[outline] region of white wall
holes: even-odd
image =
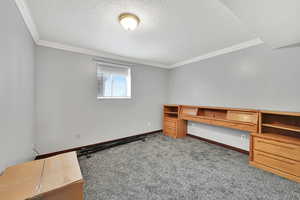
[[[166,70],[147,66],[133,66],[133,100],[96,100],[96,69],[90,56],[42,47],[37,47],[35,56],[35,46],[30,35],[25,26],[18,10],[12,0],[0,0],[0,22],[1,26],[0,37],[0,111],[0,126],[1,146],[0,172],[6,167],[33,158],[32,148],[34,143],[41,154],[52,152],[79,146],[121,138],[162,128],[162,105],[167,102],[182,104],[219,106],[294,111],[300,111],[299,75],[300,71],[300,47],[273,50],[266,45],[262,45],[205,60],[170,70]],[[203,137],[247,150],[248,146],[248,137],[242,141],[241,136],[249,136],[246,132],[195,123],[189,123],[188,132]],[[36,138],[33,137],[36,129]],[[35,107],[37,116],[35,117]]]
[[[231,146],[239,148],[244,150],[249,151],[249,133],[247,132],[226,128],[213,126],[190,121],[188,123],[188,132],[189,134],[198,136],[204,138]]]
[[[180,67],[174,69],[170,71],[169,94],[169,103],[173,103],[193,105],[200,105],[247,108],[262,109],[267,109],[285,111],[300,111],[300,94],[299,89],[300,81],[299,77],[300,71],[300,47],[289,48],[273,50],[265,45],[261,45],[228,54],[219,56]],[[248,150],[248,139],[241,141],[241,136],[246,132],[237,131],[194,123],[193,128],[190,122],[189,129],[189,133]]]
[[[96,68],[90,56],[42,47],[37,47],[36,54],[36,80],[37,122],[37,149],[43,154],[71,148],[125,137],[161,129],[162,127],[162,106],[167,100],[168,70],[147,66],[136,66],[132,67],[132,92],[133,98],[129,100],[96,100]]]
[[[1,27],[0,34],[0,115],[0,135],[1,139],[0,150],[0,172],[6,167],[34,158],[33,151],[32,151],[34,140],[33,136],[34,132],[34,48],[34,44],[30,35],[16,6],[12,0],[0,0],[0,23]]]

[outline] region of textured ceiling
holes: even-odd
[[[300,17],[300,0],[251,0],[247,1],[235,0],[221,0],[225,5],[231,9],[236,16],[240,18],[242,22],[261,38],[265,42],[271,46],[275,48],[287,46],[296,44],[300,45],[300,25],[299,21]]]
[[[72,46],[105,52],[130,58],[154,62],[165,65],[173,65],[177,63],[256,38],[240,21],[224,4],[217,0],[191,0],[187,1],[179,0],[25,0],[37,29],[41,40],[49,41]],[[137,30],[130,32],[124,31],[118,22],[118,15],[124,12],[132,12],[141,18],[141,25]]]

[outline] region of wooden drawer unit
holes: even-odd
[[[276,133],[251,133],[250,150],[250,163],[251,165],[262,169],[276,174],[294,181],[300,182],[300,138],[292,136],[284,135]]]
[[[177,122],[178,119],[174,117],[166,117],[165,116],[164,121],[169,122]]]
[[[166,135],[173,137],[176,137],[176,128],[169,127],[165,126],[164,129],[165,136]]]
[[[300,161],[300,146],[294,145],[296,144],[291,144],[287,143],[279,142],[272,140],[265,139],[261,138],[255,137],[253,143],[254,141],[254,150],[256,150],[272,154],[276,155],[290,159],[297,160],[295,161]]]
[[[276,169],[285,173],[290,174],[296,176],[300,176],[300,162],[288,159],[278,156],[276,156],[272,154],[265,153],[258,151],[256,151],[254,150],[253,158],[254,162]]]
[[[176,105],[164,105],[164,109],[163,128],[163,133],[168,136],[175,138],[179,138],[187,136],[186,135],[186,130],[187,128],[186,121],[179,119],[178,115],[180,108],[180,106]]]
[[[176,129],[177,125],[177,120],[169,120],[167,117],[164,122],[164,125],[165,127],[174,128]]]

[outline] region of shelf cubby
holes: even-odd
[[[285,130],[291,131],[298,132],[300,133],[300,127],[298,126],[286,124],[278,122],[273,122],[275,123],[263,123],[262,126],[267,127],[280,129]]]
[[[166,111],[163,113],[168,114],[172,114],[175,115],[173,114],[177,115],[178,114],[177,110],[176,112]]]
[[[280,113],[282,112],[274,112],[262,111],[261,114],[261,127],[260,132],[263,133],[272,131],[272,132],[280,134],[285,134],[285,135],[289,134],[296,135],[298,134],[300,137],[300,113],[297,117],[296,113],[290,113],[290,114],[286,112]]]

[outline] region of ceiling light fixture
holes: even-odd
[[[119,16],[119,21],[121,25],[122,25],[125,30],[131,31],[135,30],[138,26],[140,22],[140,20],[136,15],[129,13],[124,13]]]

